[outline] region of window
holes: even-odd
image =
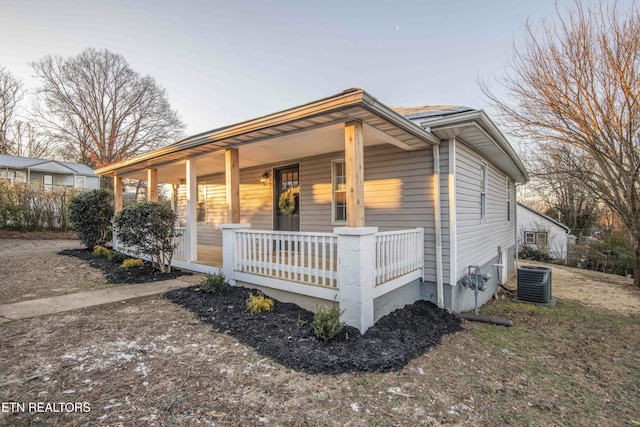
[[[345,164],[344,160],[332,161],[332,194],[333,216],[332,221],[334,224],[339,223],[345,223],[347,218],[346,195],[346,177]]]
[[[45,188],[46,189],[52,189],[53,185],[53,179],[52,175],[45,175],[47,174],[43,175],[43,184]]]
[[[529,244],[545,246],[547,245],[547,232],[533,231],[526,231],[524,234],[525,239],[525,244]]]
[[[506,208],[507,222],[511,222],[511,183],[509,179],[510,178],[506,178]]]
[[[206,216],[207,194],[207,184],[197,184],[197,202],[196,206],[197,216],[197,222],[206,222]]]
[[[81,189],[85,189],[85,177],[81,176],[76,176],[75,179],[75,188]]]
[[[481,167],[480,188],[480,218],[482,222],[485,222],[487,217],[486,208],[487,210],[487,202],[486,198],[487,194],[487,165],[482,163]]]

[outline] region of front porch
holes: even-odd
[[[188,234],[186,228],[179,228],[172,266],[207,273],[222,272],[230,283],[280,291],[280,296],[290,294],[292,302],[298,302],[300,297],[311,297],[317,306],[306,307],[316,312],[320,305],[329,306],[336,303],[343,312],[343,321],[364,331],[374,323],[376,317],[374,305],[376,299],[423,278],[423,252],[424,232],[422,228],[379,233],[376,227],[350,228],[336,228],[333,233],[283,232],[251,229],[249,224],[223,224],[223,246],[198,245],[198,260],[186,262]]]
[[[114,176],[116,212],[122,208],[122,179],[129,178],[146,180],[149,201],[158,201],[159,183],[172,186],[170,201],[177,213],[180,229],[173,266],[206,273],[223,272],[231,283],[240,283],[313,299],[313,312],[321,305],[339,305],[345,322],[364,332],[385,309],[375,309],[375,300],[389,300],[388,307],[397,308],[420,299],[423,279],[433,282],[442,275],[436,273],[436,258],[431,252],[435,247],[435,228],[436,193],[440,185],[433,166],[437,158],[433,147],[440,140],[432,134],[406,120],[358,88],[313,103],[191,137],[151,153],[104,168],[99,173]],[[404,287],[411,288],[411,297],[397,296],[393,293]],[[287,210],[279,205],[284,195],[294,198]]]

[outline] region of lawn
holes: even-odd
[[[212,326],[201,322],[194,314],[160,296],[146,298],[46,317],[10,322],[0,325],[0,401],[5,402],[88,402],[91,411],[71,413],[0,413],[0,425],[309,425],[396,426],[456,424],[464,425],[635,425],[640,421],[640,292],[623,279],[565,268],[554,268],[553,291],[559,302],[555,309],[511,302],[508,298],[495,300],[481,309],[481,314],[512,319],[516,326],[508,328],[465,322],[463,331],[444,336],[442,343],[395,372],[362,374],[312,375],[287,369],[226,334],[214,332]],[[604,295],[600,302],[594,289],[580,291],[579,286],[592,286]]]

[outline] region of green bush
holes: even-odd
[[[550,262],[553,260],[546,249],[542,249],[532,245],[523,245],[520,249],[518,253],[518,258],[541,262]]]
[[[206,293],[216,293],[225,292],[229,290],[229,286],[223,273],[219,273],[211,275],[208,274],[199,284],[199,288]]]
[[[28,231],[48,230],[61,231],[69,230],[70,225],[67,219],[66,210],[70,198],[75,194],[75,190],[65,187],[54,187],[46,190],[36,183],[9,183],[0,179],[0,228],[9,230]]]
[[[144,266],[144,261],[141,259],[136,259],[128,258],[123,261],[121,266],[126,269],[140,267]]]
[[[117,251],[110,251],[109,256],[108,255],[109,260],[113,262],[113,263],[120,264],[126,259],[127,259],[127,255]]]
[[[96,245],[94,248],[93,255],[99,258],[110,258],[110,253],[112,252],[108,249],[102,246]]]
[[[330,309],[323,307],[314,315],[314,319],[312,323],[313,331],[314,335],[325,342],[333,338],[342,331],[344,327],[344,323],[340,322],[339,318],[341,313],[337,306]]]
[[[110,238],[111,222],[113,215],[113,200],[112,193],[104,189],[98,189],[80,193],[69,200],[68,214],[68,218],[76,232],[81,242],[90,248],[105,242]]]
[[[265,311],[270,311],[273,309],[274,303],[273,299],[267,298],[261,291],[257,295],[249,294],[249,298],[247,299],[246,304],[247,311],[253,314],[257,314],[261,313]]]
[[[170,272],[173,252],[176,246],[174,242],[176,215],[170,207],[156,202],[140,202],[122,209],[115,217],[114,224],[116,237],[120,243],[131,248],[134,253],[148,255],[154,266],[162,272]]]

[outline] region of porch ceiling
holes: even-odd
[[[293,133],[244,145],[239,148],[240,169],[262,165],[285,164],[294,162],[301,159],[329,153],[344,151],[344,123],[336,123],[328,126],[317,127],[307,131]],[[189,157],[196,160],[198,177],[225,172],[224,148],[212,148],[211,151]],[[185,160],[179,160],[171,163],[155,166],[159,168],[158,177],[159,182],[168,183],[178,183],[185,178]],[[393,138],[366,123],[363,127],[364,135],[364,143],[366,147],[384,144],[399,144]],[[141,169],[126,173],[118,173],[121,177],[147,180],[146,169]]]
[[[425,148],[440,141],[435,135],[410,122],[381,103],[361,89],[352,89],[337,95],[287,110],[191,137],[168,146],[97,170],[100,175],[145,178],[144,170],[148,168],[162,168],[161,181],[168,182],[169,177],[183,175],[185,160],[198,158],[198,175],[222,172],[224,163],[217,160],[227,148],[240,148],[240,168],[262,164],[284,162],[299,158],[344,150],[344,123],[355,120],[363,121],[365,131],[364,140],[366,145],[389,143],[407,150]]]

